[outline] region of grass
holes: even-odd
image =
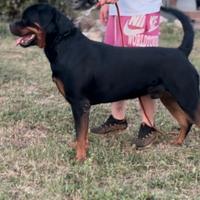
[[[91,133],[89,137],[90,147],[87,160],[82,164],[77,163],[74,159],[75,152],[68,146],[74,137],[73,121],[70,106],[63,99],[52,82],[49,64],[42,51],[37,48],[24,49],[15,47],[14,40],[7,32],[5,25],[1,25],[0,38],[0,135],[0,200],[16,199],[21,200],[59,200],[63,199],[70,200],[103,200],[128,200],[136,199],[140,200],[169,199],[200,199],[200,144],[200,130],[194,127],[190,133],[184,145],[180,147],[171,146],[167,143],[175,135],[159,135],[157,143],[148,149],[140,151],[131,146],[131,140],[137,133],[140,121],[138,104],[137,100],[128,102],[127,116],[129,124],[129,129],[120,133],[103,136],[98,136]],[[177,124],[158,101],[156,117],[156,124],[163,130],[170,132],[177,131]],[[161,42],[162,46],[177,46],[180,41],[181,30],[171,25],[162,27]],[[99,105],[92,108],[90,119],[90,127],[102,123],[109,114],[110,105]],[[200,34],[196,33],[195,47],[190,58],[196,67],[200,69],[199,42]]]

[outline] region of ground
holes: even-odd
[[[89,133],[90,146],[88,157],[84,164],[77,163],[74,159],[75,153],[69,146],[74,137],[73,121],[70,106],[58,92],[51,79],[49,64],[42,51],[36,47],[25,49],[15,46],[14,39],[8,32],[5,24],[0,24],[0,31],[0,156],[0,200],[8,200],[13,199],[22,200],[59,200],[63,199],[70,200],[100,200],[104,199],[109,200],[117,199],[124,200],[183,199],[200,199],[200,129],[194,126],[183,146],[179,147],[172,146],[168,143],[176,134],[159,135],[156,143],[148,149],[137,151],[131,144],[133,137],[137,135],[137,131],[140,123],[138,100],[128,102],[127,116],[129,124],[128,130],[118,133],[101,136]],[[161,129],[167,132],[177,132],[178,128],[176,123],[161,104],[157,101],[156,125]],[[181,38],[181,29],[166,24],[162,27],[161,40],[161,46],[178,46]],[[90,127],[102,123],[109,114],[109,104],[105,105],[99,105],[92,108],[90,119]],[[200,68],[200,53],[199,32],[196,33],[195,46],[190,58],[195,67]]]

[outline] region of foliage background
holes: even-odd
[[[47,2],[53,5],[63,12],[70,16],[73,16],[73,11],[71,8],[71,0],[8,0],[10,1],[5,0],[1,0],[0,3],[0,19],[4,21],[7,21],[12,20],[19,17],[22,11],[28,6],[35,3],[45,3]]]

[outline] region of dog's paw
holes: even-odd
[[[179,139],[174,139],[176,140],[173,140],[169,143],[172,145],[177,146],[181,146],[183,143],[183,141]]]
[[[83,163],[87,158],[86,155],[82,154],[83,155],[76,155],[76,161]]]

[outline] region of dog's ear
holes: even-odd
[[[60,35],[66,34],[71,32],[72,28],[73,30],[75,26],[74,25],[72,21],[63,14],[57,11],[56,14],[55,23],[57,30]]]
[[[43,29],[47,32],[52,33],[55,28],[53,21],[54,19],[54,8],[44,9],[41,8],[41,10],[39,10],[39,23]]]

